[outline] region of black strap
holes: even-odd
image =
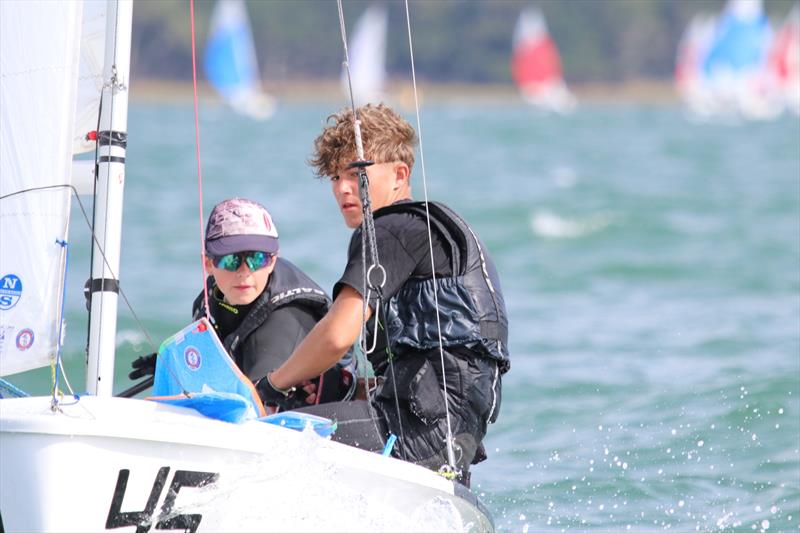
[[[119,281],[114,279],[104,278],[98,278],[96,279],[88,279],[84,287],[84,294],[86,301],[87,310],[91,310],[91,297],[93,293],[100,292],[110,292],[119,293]]]
[[[125,157],[117,156],[102,156],[98,157],[98,163],[120,163],[124,164],[125,162]]]
[[[84,293],[109,292],[119,293],[119,281],[115,279],[105,278],[88,279],[84,289]]]
[[[115,292],[119,295],[119,280],[108,278],[95,278],[86,282],[86,286],[83,290],[85,293],[88,287],[90,292]]]
[[[127,132],[117,131],[111,131],[106,130],[97,132],[97,141],[99,146],[115,146],[123,148],[126,148],[127,142]]]

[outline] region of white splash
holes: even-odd
[[[129,330],[125,329],[117,331],[116,340],[116,347],[118,348],[126,344],[130,344],[135,351],[138,351],[144,349],[148,346],[146,343],[147,339],[143,333],[139,330]]]
[[[560,216],[548,210],[535,211],[531,216],[530,223],[533,233],[541,237],[552,238],[574,238],[581,237],[598,232],[611,224],[614,217],[608,213],[598,213],[579,219],[571,219]]]
[[[299,446],[275,449],[273,455],[242,460],[231,458],[236,474],[222,477],[206,489],[196,491],[192,502],[173,512],[189,514],[195,509],[210,506],[225,509],[223,524],[203,524],[214,530],[249,532],[254,524],[259,524],[257,531],[293,531],[309,529],[325,523],[325,529],[332,531],[367,532],[375,531],[428,532],[473,531],[476,524],[462,523],[458,511],[450,501],[434,497],[408,514],[401,514],[383,500],[380,492],[366,484],[362,487],[340,483],[336,465],[319,451],[329,445],[310,430],[306,430]],[[304,502],[315,502],[311,506]]]

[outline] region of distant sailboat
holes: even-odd
[[[362,105],[368,103],[377,103],[386,99],[386,80],[387,76],[385,63],[388,21],[388,13],[384,4],[371,4],[359,19],[355,27],[352,39],[348,45],[349,64],[353,95],[356,105]],[[347,74],[343,66],[341,78],[342,87],[345,95],[349,98],[350,91]]]
[[[256,119],[266,119],[274,113],[275,105],[274,99],[262,90],[259,72],[248,14],[243,0],[218,0],[212,13],[210,31],[205,53],[205,69],[208,80],[225,101],[236,111]]]
[[[676,83],[690,110],[700,116],[737,116],[749,119],[768,119],[780,115],[785,105],[776,92],[767,68],[767,59],[772,40],[772,29],[763,9],[762,0],[729,0],[723,12],[714,22],[711,31],[707,22],[698,23],[694,19],[687,30],[686,37],[679,50],[676,71]],[[686,58],[692,55],[691,46],[695,47],[696,56],[692,61]]]
[[[698,14],[693,17],[682,37],[679,45],[674,75],[676,88],[680,96],[692,109],[701,114],[708,114],[713,104],[709,90],[702,72],[702,67],[713,40],[716,21],[716,17],[709,14]]]
[[[549,111],[564,112],[571,111],[576,105],[576,99],[567,87],[563,78],[562,67],[557,47],[550,36],[542,13],[537,9],[529,7],[522,10],[514,32],[511,66],[512,76],[523,98],[530,104]]]
[[[800,4],[796,4],[793,8],[776,34],[769,53],[768,64],[768,70],[776,92],[783,101],[787,109],[796,115],[800,115]]]

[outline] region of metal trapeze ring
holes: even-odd
[[[383,266],[379,264],[372,264],[368,269],[366,275],[370,288],[382,288],[386,281],[386,272]],[[376,285],[372,283],[371,274],[376,267],[379,268],[383,276],[380,284]]]

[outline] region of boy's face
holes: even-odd
[[[379,163],[366,168],[369,182],[369,192],[372,210],[374,211],[391,204],[396,201],[408,197],[407,182],[407,165],[401,162]],[[358,169],[344,169],[331,179],[332,190],[338,206],[347,226],[353,229],[361,225],[363,217],[362,208],[358,188]]]
[[[232,305],[247,305],[253,302],[263,291],[267,285],[271,273],[274,269],[277,257],[273,256],[268,265],[255,271],[251,271],[245,260],[241,263],[237,271],[233,272],[215,266],[210,258],[206,256],[206,266],[209,273],[214,277],[217,286],[224,296],[225,301]]]

